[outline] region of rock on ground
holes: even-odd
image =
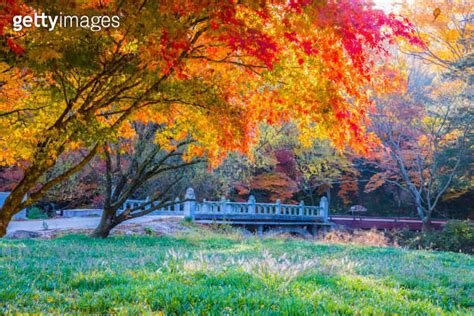
[[[172,235],[178,232],[185,231],[189,229],[189,228],[183,225],[179,219],[165,219],[161,220],[159,219],[150,222],[144,223],[135,223],[129,224],[125,223],[115,228],[111,231],[111,235]]]
[[[7,234],[5,237],[5,238],[10,239],[31,239],[40,238],[44,235],[43,234],[38,232],[32,231],[20,230],[18,230]]]
[[[189,230],[189,228],[183,225],[180,219],[167,218],[163,219],[156,219],[150,222],[138,223],[124,223],[118,226],[111,231],[111,236],[124,235],[153,235],[157,236],[164,235],[172,235],[178,232]],[[82,228],[74,229],[68,228],[66,229],[49,229],[40,231],[17,230],[7,234],[4,238],[11,239],[49,239],[58,237],[69,234],[89,234],[94,230],[89,228]]]

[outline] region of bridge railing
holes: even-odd
[[[152,211],[149,215],[184,215],[184,210],[183,202],[181,202],[179,198],[176,198],[174,203],[168,201],[168,205],[162,207]],[[119,210],[119,212],[128,209],[146,210],[152,208],[159,206],[160,202],[156,201],[150,202],[149,198],[143,200],[137,199],[127,199],[126,201]]]
[[[279,215],[283,216],[288,215],[288,216],[325,217],[325,206],[306,206],[302,201],[299,205],[281,204],[278,200],[274,203],[258,203],[250,201],[248,202],[231,202],[227,200],[222,200],[220,201],[203,201],[202,203],[196,202],[195,205],[194,215],[205,214],[221,214],[252,215]]]
[[[185,194],[185,198],[182,202],[179,198],[175,199],[174,203],[153,211],[149,214],[154,215],[182,215],[193,220],[196,216],[199,217],[205,215],[221,215],[242,216],[250,219],[263,216],[268,217],[273,217],[282,219],[291,217],[294,221],[300,218],[311,219],[313,218],[328,222],[328,217],[329,211],[327,199],[323,197],[320,202],[319,206],[306,206],[302,200],[298,205],[288,204],[281,204],[280,199],[273,203],[257,203],[255,197],[251,195],[247,202],[231,202],[223,197],[220,201],[207,201],[197,202],[195,196],[194,190],[189,187]],[[150,203],[148,198],[144,200],[127,200],[122,207],[122,210],[140,208],[143,210],[158,206],[160,202],[154,202]]]

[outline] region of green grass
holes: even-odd
[[[402,249],[323,244],[305,240],[244,238],[234,234],[221,235],[207,231],[193,231],[177,237],[116,237],[103,240],[95,240],[85,236],[72,235],[52,240],[0,241],[0,309],[4,304],[4,312],[93,313],[131,313],[140,314],[154,312],[169,314],[229,314],[266,315],[375,314],[474,314],[473,292],[474,284],[474,258],[467,255],[444,252],[410,251]]]

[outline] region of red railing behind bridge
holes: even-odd
[[[368,229],[374,228],[382,230],[385,229],[398,229],[421,230],[422,226],[422,222],[420,219],[407,217],[378,217],[356,216],[332,215],[334,216],[329,216],[329,220],[339,225],[345,226],[349,228]],[[444,224],[446,224],[447,220],[432,220],[432,229],[441,229]]]

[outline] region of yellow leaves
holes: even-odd
[[[429,140],[428,135],[421,135],[418,139],[418,143],[420,147],[424,147],[429,146],[430,138]]]
[[[313,124],[313,126],[301,124],[301,121],[299,125],[299,130],[298,139],[302,146],[307,148],[312,147],[315,141],[315,136],[320,139],[329,139],[330,137],[329,133],[328,132],[325,128],[323,128],[322,124]]]
[[[460,137],[462,136],[462,131],[458,130],[454,130],[444,135],[443,139],[440,141],[440,145],[443,146],[449,146]]]
[[[441,9],[438,7],[434,9],[433,14],[434,18],[433,21],[435,21],[441,13]]]
[[[404,1],[401,13],[409,19],[415,26],[419,35],[428,46],[429,52],[425,50],[414,47],[405,47],[411,52],[422,54],[434,70],[450,69],[452,63],[468,55],[472,50],[470,39],[473,29],[472,23],[469,23],[472,12],[472,6],[469,5],[469,1],[457,0],[450,1],[438,0],[423,0],[421,1]]]
[[[36,60],[39,64],[44,64],[50,60],[54,59],[58,59],[62,57],[62,54],[58,52],[51,48],[40,48],[42,49],[31,50],[28,52],[29,58]]]
[[[11,111],[15,109],[15,104],[19,101],[25,96],[25,92],[22,88],[30,77],[28,73],[17,68],[11,67],[4,62],[0,62],[0,81],[2,84],[0,88],[0,114]]]
[[[430,96],[436,100],[437,99],[442,99],[447,97],[445,96],[450,96],[455,97],[460,95],[464,93],[466,88],[468,88],[468,84],[467,86],[463,81],[459,80],[441,80],[443,81],[436,82],[436,89],[432,89]]]
[[[462,196],[468,192],[469,192],[469,189],[462,189],[458,191],[455,191],[453,188],[452,190],[443,195],[442,200],[445,201],[454,200]]]
[[[64,107],[63,103],[58,103],[52,96],[51,92],[43,90],[51,87],[48,81],[33,80],[29,74],[14,68],[1,72],[4,75],[10,75],[10,77],[1,79],[7,80],[5,85],[0,89],[0,113],[4,114],[0,116],[0,149],[0,165],[19,165],[32,160],[34,155],[35,149],[38,143],[49,135],[53,135],[53,130],[47,131],[61,112]],[[53,151],[47,151],[51,158],[58,154]]]
[[[160,145],[163,149],[169,151],[174,150],[176,149],[176,145],[174,142],[174,137],[175,133],[172,128],[169,127],[169,126],[162,129],[161,129],[159,133],[156,134],[155,138],[155,142]]]
[[[77,141],[73,141],[69,143],[69,149],[72,150],[76,150],[80,148],[81,148],[81,142]]]
[[[131,139],[136,136],[136,133],[131,124],[129,121],[125,121],[127,122],[122,123],[118,129],[117,132],[118,132],[118,136],[127,139]]]

